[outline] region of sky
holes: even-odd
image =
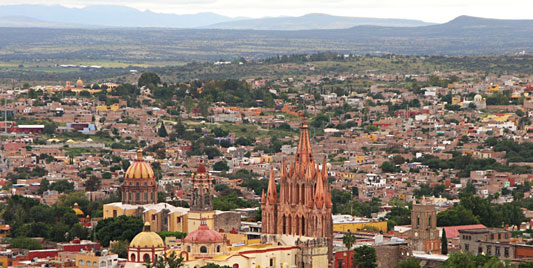
[[[415,19],[439,23],[448,21],[460,15],[466,15],[491,18],[512,19],[533,19],[533,0],[527,0],[106,0],[0,0],[0,5],[25,4],[42,4],[47,5],[58,4],[70,7],[82,7],[92,5],[121,5],[161,13],[190,14],[202,12],[212,12],[231,17],[250,17],[254,18],[284,16],[299,16],[311,13],[325,13],[333,15],[359,17],[398,18]]]

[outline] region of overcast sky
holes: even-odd
[[[460,15],[466,15],[495,18],[512,19],[533,19],[533,0],[106,0],[0,0],[0,4],[59,4],[70,7],[83,7],[89,5],[123,5],[143,10],[149,9],[155,12],[165,13],[188,14],[202,12],[213,12],[223,15],[234,17],[238,16],[251,17],[280,16],[297,16],[309,13],[323,13],[346,16],[363,17],[398,18],[418,19],[430,22],[446,22]]]

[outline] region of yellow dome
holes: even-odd
[[[84,214],[84,212],[80,209],[79,209],[78,205],[79,207],[78,203],[75,203],[73,208],[72,208],[76,215],[79,216],[83,216]]]
[[[84,213],[81,209],[77,208],[73,208],[73,210],[77,216],[84,215]]]
[[[155,178],[155,176],[153,170],[150,165],[143,160],[143,155],[142,150],[139,149],[137,152],[137,159],[127,170],[125,174],[125,179],[151,179]]]
[[[82,79],[81,81],[81,78],[79,78],[76,83],[76,86],[79,88],[83,87],[84,83]]]
[[[150,225],[150,223],[146,222],[144,226],[144,231],[136,235],[131,242],[129,246],[135,248],[157,248],[164,247],[164,243],[163,240],[157,233],[149,231]]]

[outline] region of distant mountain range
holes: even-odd
[[[239,29],[243,30],[247,29],[260,30],[298,30],[321,29],[344,29],[364,25],[395,27],[414,27],[432,25],[429,23],[417,20],[399,19],[366,18],[352,17],[335,16],[324,14],[319,14],[315,13],[297,17],[286,17],[266,18],[242,20],[223,22],[211,25],[203,28],[220,29]]]
[[[142,11],[132,8],[121,6],[90,6],[83,8],[69,8],[58,5],[47,6],[43,5],[8,5],[0,7],[0,27],[31,27],[54,28],[70,28],[75,27],[84,28],[107,27],[147,27],[180,28],[234,29],[259,30],[300,30],[323,29],[343,29],[363,25],[368,25],[398,27],[408,27],[425,26],[431,24],[418,20],[370,18],[365,18],[334,16],[325,14],[310,14],[298,17],[282,17],[251,19],[247,18],[233,18],[211,13],[203,13],[184,15],[156,13],[149,11]]]
[[[193,28],[205,26],[218,23],[231,21],[235,19],[212,13],[203,13],[183,15],[156,13],[149,11],[141,11],[136,9],[123,6],[90,6],[83,8],[70,8],[58,5],[6,5],[0,7],[0,17],[9,17],[30,18],[29,27],[33,27],[34,21],[37,20],[53,24],[59,26],[51,28],[62,27],[60,26],[69,27],[76,25],[86,28],[103,27],[158,27],[181,28]],[[47,28],[49,24],[44,24],[40,27]],[[10,27],[10,25],[2,25],[4,27]],[[19,24],[23,21],[19,20]]]

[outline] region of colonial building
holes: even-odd
[[[435,206],[433,202],[429,202],[423,197],[419,204],[413,199],[411,221],[412,228],[409,234],[409,247],[411,252],[415,251],[436,254],[441,254],[441,244],[437,227],[437,222]]]
[[[142,218],[144,222],[149,222],[151,231],[158,232],[162,231],[183,232],[189,233],[198,229],[201,225],[203,220],[210,229],[224,232],[228,232],[232,230],[239,230],[241,222],[240,214],[234,212],[222,211],[214,211],[212,204],[212,195],[213,189],[211,178],[202,162],[199,166],[196,171],[192,176],[192,182],[193,196],[191,208],[176,207],[170,204],[164,203],[157,203],[157,185],[155,179],[154,173],[150,165],[143,160],[141,149],[137,154],[137,158],[128,169],[125,174],[124,182],[122,185],[122,202],[118,202],[105,204],[103,210],[104,218],[117,217],[122,215],[131,216],[137,216]]]
[[[139,268],[144,267],[145,262],[153,262],[160,256],[164,256],[166,248],[163,240],[157,233],[150,231],[150,223],[146,222],[144,226],[144,230],[140,233],[136,235],[130,243],[128,250],[128,261],[125,266],[127,268]]]
[[[122,203],[134,205],[155,204],[157,201],[157,184],[153,170],[150,165],[144,161],[142,151],[140,148],[137,152],[137,158],[131,166],[127,170],[124,177],[124,181],[121,187],[122,189]]]
[[[210,229],[215,229],[215,211],[213,210],[212,199],[213,190],[212,179],[202,161],[197,168],[196,173],[192,173],[191,185],[192,183],[192,195],[191,206],[188,218],[188,230],[198,230],[203,220]]]
[[[327,163],[325,158],[321,169],[314,160],[309,135],[307,123],[305,119],[301,126],[298,146],[294,163],[290,164],[288,171],[284,159],[281,169],[279,198],[276,189],[276,184],[273,170],[271,170],[268,188],[266,196],[262,194],[261,206],[262,212],[262,234],[275,234],[290,235],[320,238],[328,238],[331,250],[332,226],[332,208],[330,188],[328,182]]]

